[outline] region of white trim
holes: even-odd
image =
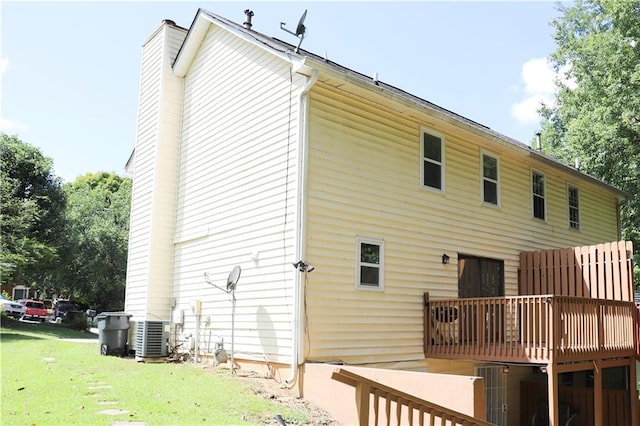
[[[531,215],[533,219],[539,220],[547,222],[548,213],[547,210],[547,192],[546,185],[547,183],[546,174],[536,169],[531,168],[530,171],[529,187],[530,191],[529,191],[531,198],[530,197],[531,207]],[[534,215],[534,205],[533,198],[534,200],[533,187],[533,175],[536,174],[542,176],[543,180],[543,189],[544,195],[543,193],[544,207],[544,218],[539,218]]]
[[[384,239],[375,237],[360,236],[356,235],[356,256],[355,285],[357,289],[361,290],[380,291],[384,291]],[[361,246],[364,242],[366,244],[377,245],[379,248],[379,264],[361,263]],[[377,286],[363,285],[361,283],[361,266],[377,267],[379,270],[379,281]]]
[[[445,193],[445,170],[446,158],[445,153],[446,149],[445,138],[443,134],[429,128],[421,126],[420,131],[420,188],[440,193]],[[425,172],[424,167],[425,156],[424,149],[424,137],[425,133],[440,139],[441,145],[441,158],[439,163],[430,159],[429,162],[440,165],[441,171],[441,187],[437,188],[429,186],[424,183],[425,178],[424,173]]]
[[[566,188],[567,210],[568,228],[573,231],[581,231],[581,211],[580,207],[581,203],[580,198],[580,190],[578,186],[569,182],[567,182]],[[570,196],[569,191],[574,188],[577,192],[577,210],[578,214],[577,225],[579,226],[575,227],[571,226],[571,209],[572,207],[570,203]]]
[[[485,206],[496,208],[501,207],[501,195],[500,172],[500,157],[497,155],[483,149],[480,149],[480,186],[481,204]],[[496,161],[496,180],[491,179],[484,176],[484,156],[490,157]],[[485,179],[496,184],[496,204],[491,203],[485,201],[484,187],[484,183]]]

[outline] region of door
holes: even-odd
[[[458,298],[467,298],[500,297],[504,296],[504,262],[501,260],[458,254]],[[503,305],[488,301],[486,304],[478,303],[463,310],[462,315],[462,322],[469,330],[461,330],[461,335],[466,342],[476,342],[480,341],[493,342],[504,339],[504,314]]]
[[[486,402],[485,401],[486,413],[486,420],[489,422],[499,426],[507,426],[507,374],[503,365],[488,365],[486,366],[476,366],[476,375],[484,378]]]

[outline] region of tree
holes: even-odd
[[[113,174],[103,172],[94,174],[89,173],[70,184],[65,184],[64,189],[67,199],[64,251],[62,255],[62,267],[58,278],[60,294],[68,295],[88,303],[101,310],[123,309],[127,259],[130,203],[132,180]]]
[[[65,199],[61,187],[61,180],[52,173],[52,160],[44,155],[36,148],[16,138],[0,132],[0,283],[19,283],[28,285],[41,280],[54,269],[58,258],[57,246],[62,228]]]
[[[631,199],[625,202],[621,209],[622,238],[633,241],[637,254],[640,247],[640,21],[640,1],[629,1],[579,0],[569,7],[560,7],[561,16],[553,21],[557,50],[549,57],[559,77],[557,81],[556,105],[541,108],[544,147],[557,157],[571,165],[578,159],[582,171],[593,175],[631,194]],[[640,255],[634,264],[639,265]],[[635,278],[640,278],[637,270]]]

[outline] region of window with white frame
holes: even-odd
[[[384,286],[384,240],[377,238],[362,237],[358,236],[356,239],[357,252],[356,285],[357,288],[376,289],[381,290]]]
[[[421,169],[422,181],[422,185],[425,187],[442,191],[444,187],[444,139],[443,137],[425,130],[423,130],[421,139],[422,161]]]
[[[572,185],[569,185],[567,194],[568,200],[569,226],[572,229],[579,230],[580,228],[579,200],[579,193],[578,188]]]
[[[482,191],[483,203],[498,206],[499,204],[499,159],[496,157],[487,153],[482,153],[481,157],[482,159]]]
[[[532,171],[532,203],[533,217],[539,219],[546,220],[546,209],[545,186],[545,178],[544,174],[536,171]]]

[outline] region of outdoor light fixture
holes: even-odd
[[[450,257],[445,253],[442,256],[442,263],[444,264],[448,264],[449,262]]]
[[[298,271],[303,272],[311,272],[316,268],[301,260],[298,261],[294,263],[292,263],[293,267],[297,269]]]
[[[503,373],[508,374],[510,371],[510,367],[508,365],[504,365],[503,368]]]

